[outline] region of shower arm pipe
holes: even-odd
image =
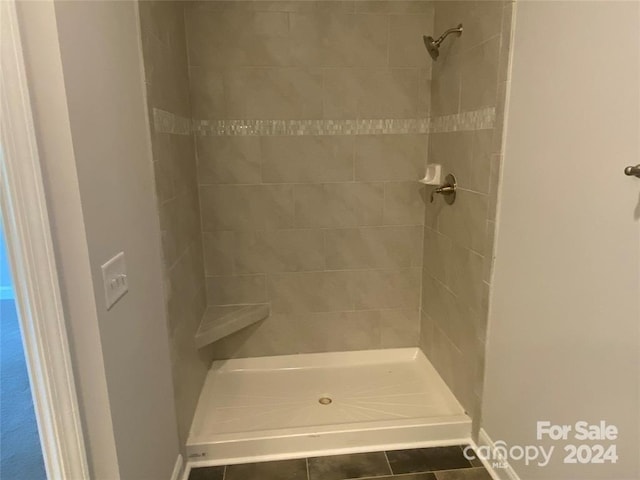
[[[456,33],[461,34],[463,30],[462,24],[461,24],[456,27],[451,28],[447,30],[436,40],[434,42],[435,45],[438,46],[443,42],[446,37],[453,33]]]

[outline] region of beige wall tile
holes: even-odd
[[[300,65],[327,66],[380,66],[387,65],[388,36],[382,33],[388,31],[388,18],[384,16],[360,15],[325,10],[312,13],[293,13],[289,15],[290,27],[290,35],[293,64]]]
[[[278,11],[282,12],[315,10],[317,6],[315,1],[285,0],[217,0],[213,1],[199,1],[190,3],[190,8],[195,9],[215,11],[230,10],[261,11]],[[327,2],[330,3],[348,3],[346,2]]]
[[[295,223],[297,227],[344,227],[374,225],[381,225],[383,221],[383,215],[385,192],[383,183],[361,183],[339,183],[298,185],[294,186],[295,210]]]
[[[505,1],[503,5],[502,23],[501,30],[501,41],[500,56],[498,64],[498,80],[501,82],[507,81],[509,73],[509,59],[512,39],[511,38],[511,25],[513,21],[513,2],[509,1]]]
[[[491,171],[491,157],[493,133],[492,129],[473,131],[473,142],[471,160],[471,169],[469,181],[469,189],[483,193],[489,193],[489,187]]]
[[[498,196],[499,183],[500,181],[501,167],[503,159],[503,155],[492,155],[491,160],[488,202],[488,211],[487,218],[495,221],[496,219]]]
[[[440,201],[426,206],[425,217],[424,268],[422,292],[421,346],[426,350],[431,361],[473,419],[475,433],[479,424],[488,304],[492,263],[493,234],[501,160],[502,134],[507,59],[510,45],[511,6],[501,1],[447,1],[435,3],[435,33],[440,32],[459,23],[464,23],[464,35],[444,42],[439,60],[434,64],[431,94],[431,113],[435,116],[478,109],[485,106],[496,106],[496,120],[494,129],[471,132],[460,132],[430,135],[430,162],[441,163],[458,177],[459,190],[456,202],[452,207]]]
[[[486,230],[486,253],[484,257],[483,280],[488,283],[491,283],[492,279],[493,268],[495,241],[496,226],[496,222],[488,219]]]
[[[431,84],[431,116],[437,116],[453,114],[460,112],[460,97],[462,70],[462,61],[460,55],[446,54],[443,47],[438,61],[433,66],[433,70]]]
[[[380,316],[378,311],[371,312],[332,312],[297,314],[274,314],[269,318],[255,326],[249,327],[224,340],[219,343],[217,355],[221,358],[292,354],[304,352],[321,352],[359,350],[380,347]]]
[[[243,232],[236,232],[234,241],[235,245],[235,261],[236,273],[254,273],[287,272],[323,270],[325,262],[323,234],[321,230],[304,229],[306,230],[286,230]]]
[[[268,303],[268,298],[266,284],[266,275],[258,274],[260,275],[243,275],[209,276],[206,277],[207,299],[210,305],[252,304],[263,303]]]
[[[430,13],[433,9],[433,2],[422,0],[359,0],[356,3],[356,11],[365,13],[376,13],[380,14],[385,13]]]
[[[424,100],[420,100],[420,81],[424,71],[418,68],[332,68],[323,70],[324,80],[323,100],[324,106],[324,118],[415,118],[426,114]]]
[[[459,187],[470,189],[472,184],[472,152],[474,132],[470,131],[461,131],[457,132],[435,133],[430,135],[429,142],[429,162],[442,164],[445,172],[442,173],[451,173],[455,175]]]
[[[189,82],[186,68],[187,64],[187,58],[183,17],[183,7],[177,2],[164,2],[148,1],[140,5],[141,36],[145,69],[145,79],[150,105],[187,116],[190,114],[189,94]]]
[[[425,188],[415,183],[423,174],[427,156],[427,135],[386,135],[354,137],[208,137],[197,139],[200,192],[208,298],[211,304],[271,301],[282,312],[219,346],[217,355],[240,356],[415,345],[419,336],[418,310],[423,252],[426,270],[447,284],[435,283],[449,296],[430,310],[429,317],[459,318],[439,333],[423,333],[435,344],[443,337],[459,349],[467,343],[464,308],[469,308],[466,296],[476,296],[469,279],[452,277],[445,264],[461,271],[480,257],[482,277],[487,262],[479,255],[490,241],[485,224],[494,197],[479,195],[496,191],[495,169],[485,151],[488,133],[462,133],[437,144],[444,166],[458,174],[462,190],[455,206],[433,205],[424,209]],[[475,47],[491,57],[490,40],[501,32],[492,12],[499,10],[498,25],[502,24],[502,10],[489,2],[389,2],[199,2],[188,8],[192,115],[200,119],[281,119],[410,118],[451,113],[485,103],[490,89],[491,71],[478,63],[466,65],[468,52]],[[175,162],[158,163],[158,183],[166,209],[169,256],[175,259],[190,243],[196,221],[178,218],[193,196],[174,203],[175,190],[189,188],[193,171]],[[423,48],[421,34],[436,35],[440,25],[461,22],[467,22],[464,36],[451,42],[437,63],[431,62]],[[157,95],[171,106],[173,90],[180,92],[180,74]],[[440,348],[441,363],[459,369],[462,360]],[[153,58],[183,61],[165,50],[162,38]],[[188,147],[173,144],[174,160],[189,155]],[[481,77],[480,86],[467,85],[470,72]],[[431,229],[422,244],[424,218]],[[432,319],[441,329],[443,320]],[[186,175],[176,177],[175,168]]]
[[[349,272],[349,288],[353,301],[353,309],[358,310],[401,308],[408,309],[417,308],[420,300],[420,291],[421,271],[420,267],[402,269],[384,270],[362,270]]]
[[[323,118],[328,119],[352,119],[358,117],[358,109],[362,92],[362,86],[360,81],[367,69],[362,69],[346,67],[344,68],[329,68],[323,69]]]
[[[424,214],[425,200],[428,196],[427,190],[426,186],[415,181],[409,182],[393,182],[385,183],[384,188],[384,225],[422,225],[424,222]]]
[[[501,27],[503,1],[483,0],[455,0],[453,1],[441,1],[435,2],[435,23],[434,30],[438,36],[447,29],[463,23],[464,31],[462,36],[456,37],[454,41],[447,40],[443,45],[442,54],[454,55],[474,47],[500,33]]]
[[[394,348],[415,347],[419,345],[420,325],[420,321],[417,307],[412,309],[403,309],[381,310],[380,315],[381,348]]]
[[[483,107],[495,105],[497,97],[498,71],[500,40],[499,35],[494,37],[462,54],[461,58],[462,64],[460,107],[461,111],[475,110]]]
[[[443,201],[438,201],[437,195],[432,203],[430,200],[425,203],[425,228],[429,228],[433,230],[438,230],[438,220],[443,211],[449,206]],[[430,196],[431,192],[431,188],[427,187],[426,192]]]
[[[201,185],[225,183],[234,183],[253,184],[261,182],[261,160],[260,139],[256,137],[230,137],[196,136],[196,143],[198,155],[198,180]]]
[[[176,194],[185,194],[197,195],[197,163],[193,139],[191,135],[170,135],[171,139],[171,150],[173,166],[172,169],[172,174],[174,182],[174,187]]]
[[[241,340],[235,342],[241,347],[234,352],[237,356],[252,356],[299,353],[304,352],[319,352],[361,350],[380,347],[380,315],[378,311],[365,312],[324,312],[300,314],[274,314],[268,319]]]
[[[424,250],[423,256],[424,260],[424,269],[430,275],[443,283],[447,282],[449,277],[450,261],[452,253],[452,240],[448,237],[436,231],[429,228],[425,228],[424,233],[424,240],[423,244]]]
[[[200,230],[200,214],[198,198],[195,150],[191,136],[152,134],[152,142],[160,224],[162,238],[167,318],[175,400],[180,440],[185,443],[202,385],[212,357],[209,350],[198,351],[193,344],[193,337],[206,306],[203,251]],[[192,117],[190,98],[186,40],[182,2],[145,1],[138,4],[141,24],[141,34],[150,122],[153,132],[153,108],[158,108],[186,118]]]
[[[469,28],[465,30],[465,45],[471,48],[483,42],[488,39],[500,34],[503,25],[502,20],[504,5],[511,2],[491,0],[475,0],[469,11]]]
[[[322,119],[322,74],[320,70],[315,68],[246,68],[229,70],[224,75],[224,84],[227,118],[235,119]]]
[[[419,80],[418,103],[417,107],[419,116],[424,117],[429,117],[431,114],[431,100],[432,78],[432,71],[431,67],[419,69]]]
[[[436,324],[433,329],[433,342],[430,359],[432,363],[440,375],[450,388],[456,394],[455,381],[459,370],[458,366],[462,365],[462,354],[441,329]],[[461,399],[456,395],[459,402]]]
[[[319,346],[301,343],[310,336],[301,328],[305,325],[298,316],[273,314],[269,317],[258,323],[245,328],[228,337],[222,339],[213,345],[215,358],[220,359],[265,356],[294,354],[307,350],[318,351]]]
[[[200,120],[207,119],[224,119],[229,117],[226,106],[224,83],[224,71],[213,67],[189,66],[190,84],[190,92],[193,118]]]
[[[389,33],[390,37],[389,54],[389,62],[391,66],[414,67],[421,67],[430,68],[433,63],[425,48],[422,38],[423,35],[433,35],[434,11],[422,14],[400,15],[394,15],[390,17],[390,26]]]
[[[311,0],[307,1],[293,0],[254,0],[250,2],[252,4],[251,9],[258,11],[271,11],[288,12],[315,11],[318,7],[318,2]],[[349,2],[338,2],[329,0],[328,3],[336,4],[331,8],[345,8]]]
[[[262,12],[234,9],[215,11],[200,9],[186,9],[186,25],[188,37],[189,63],[194,66],[259,66],[286,65],[290,63],[288,14],[281,12]]]
[[[334,270],[368,268],[379,268],[420,266],[422,261],[421,247],[422,243],[422,226],[408,227],[371,227],[336,229],[325,230],[326,265],[328,269]]]
[[[178,258],[199,236],[199,210],[197,194],[189,192],[173,198],[159,206],[160,225],[162,238],[163,252],[164,263],[167,268],[171,266]]]
[[[180,16],[180,10],[176,8],[175,2],[150,1],[140,3],[139,7],[140,17],[140,24],[142,31],[142,38],[152,36],[159,40],[164,44],[168,44],[174,31],[175,18]]]
[[[180,312],[180,322],[170,338],[170,351],[172,362],[172,372],[179,436],[184,442],[188,436],[193,416],[199,397],[202,385],[212,359],[211,349],[197,350],[193,344],[193,333],[198,327],[205,305],[204,296],[197,295],[189,308]]]
[[[227,230],[261,230],[266,229],[289,228],[293,227],[293,190],[291,185],[215,185],[215,186],[200,186],[200,196],[202,208],[202,225],[204,231]]]
[[[483,280],[484,258],[480,255],[470,250],[453,243],[451,253],[448,272],[449,274],[447,284],[449,287],[459,298],[464,299],[464,303],[477,312],[482,311]]]
[[[319,319],[322,323],[324,336],[326,337],[326,351],[345,351],[371,349],[376,349],[381,347],[381,341],[380,318],[379,312],[373,311],[361,311],[357,312],[341,312],[330,314],[325,314],[324,317]]]
[[[480,253],[484,253],[485,245],[485,238],[486,220],[488,212],[488,199],[486,195],[459,189],[457,193],[456,202],[447,209],[443,209],[438,219],[438,230],[443,234],[449,237],[459,244]]]
[[[228,231],[217,231],[213,232],[203,232],[203,244],[205,264],[205,271],[206,275],[230,275],[235,273],[235,266],[234,262],[236,254],[236,241],[234,232]]]
[[[508,82],[500,82],[497,89],[496,110],[496,116],[494,124],[491,151],[494,154],[502,154],[505,124],[505,113],[506,97],[508,85]]]
[[[355,7],[359,0],[315,0],[315,8],[319,11],[329,11],[336,12],[341,11],[345,13],[355,13]]]
[[[378,70],[367,72],[360,72],[366,74],[359,82],[360,92],[358,99],[358,114],[360,118],[414,118],[420,115],[419,86],[420,70],[411,68],[397,68],[399,69]]]
[[[175,193],[173,174],[174,161],[172,160],[171,135],[160,133],[154,133],[152,137],[153,164],[155,180],[155,184],[157,199],[160,204],[174,197]]]
[[[283,183],[287,182],[312,183],[344,181],[349,181],[353,179],[353,158],[354,142],[353,138],[345,136],[274,136],[261,138],[263,164],[262,169],[263,181],[267,183]]]
[[[432,358],[433,352],[434,335],[433,331],[435,327],[433,321],[421,307],[420,312],[420,341],[419,345],[420,347],[428,358]]]
[[[489,193],[490,161],[492,143],[493,129],[484,130],[435,133],[430,135],[429,148],[429,162],[442,164],[446,172],[455,174],[459,188],[466,189],[482,193]]]
[[[355,179],[359,181],[416,181],[424,175],[424,167],[427,151],[427,144],[426,135],[374,135],[369,136],[361,136],[356,139],[355,158]]]
[[[195,298],[204,288],[204,277],[202,274],[202,261],[198,266],[196,262],[200,258],[195,248],[186,251],[184,255],[166,272],[165,287],[167,302],[169,329],[170,333],[177,328],[182,323],[182,319],[185,314],[189,313]]]
[[[389,310],[372,310],[355,312],[330,312],[273,314],[266,320],[215,343],[215,358],[230,358],[250,356],[282,355],[299,353],[359,350],[377,348],[395,348],[414,345],[410,337],[417,338],[417,332],[414,326],[417,322],[416,316],[407,311]]]
[[[322,272],[307,272],[274,274],[268,275],[268,290],[273,312],[278,313],[307,312],[331,312],[347,310],[352,310],[352,300],[349,288],[350,272]]]
[[[456,347],[459,348],[462,342],[462,337],[465,333],[464,308],[453,292],[440,282],[427,275],[422,277],[422,295],[423,309],[433,320],[436,326],[442,330]]]

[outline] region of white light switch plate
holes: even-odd
[[[121,252],[101,266],[102,272],[107,310],[109,310],[123,295],[128,292],[128,284],[125,260],[124,252]]]

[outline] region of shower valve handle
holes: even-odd
[[[431,196],[431,202],[435,201],[434,200],[434,195],[437,194],[447,195],[451,194],[455,192],[455,187],[450,185],[444,185],[442,186],[437,188],[432,191]]]
[[[626,167],[624,170],[625,175],[630,176],[634,176],[640,178],[640,163],[639,165]]]
[[[453,204],[455,200],[456,196],[457,185],[456,178],[452,174],[448,174],[445,179],[445,183],[442,185],[432,190],[430,197],[430,202],[433,203],[434,202],[435,194],[439,194],[443,195],[447,204]]]

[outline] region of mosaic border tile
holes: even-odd
[[[489,107],[483,109],[438,117],[405,119],[357,119],[335,120],[192,120],[158,109],[153,109],[155,132],[187,135],[193,133],[200,136],[299,136],[312,135],[316,136],[337,135],[376,135],[399,134],[419,134],[488,129],[493,128],[495,121],[495,107]]]
[[[429,118],[420,118],[418,119],[373,119],[321,120],[225,120],[213,121],[203,120],[194,122],[194,130],[197,135],[208,136],[273,136],[277,135],[290,136],[297,136],[312,135],[316,136],[333,135],[403,134],[428,133]]]
[[[441,133],[459,131],[477,130],[490,129],[494,127],[496,114],[495,107],[490,107],[482,109],[455,114],[431,118],[429,128],[429,133]]]

